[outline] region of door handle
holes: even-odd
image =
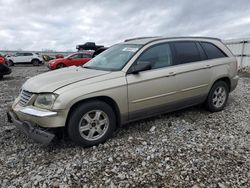
[[[169,72],[169,76],[175,76],[177,74],[174,72]]]
[[[205,65],[204,69],[205,67],[205,69],[210,68],[211,68],[211,65]]]

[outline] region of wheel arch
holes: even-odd
[[[231,82],[229,77],[225,76],[223,77],[217,78],[213,83],[210,89],[211,91],[211,89],[216,82],[220,81],[224,81],[227,85],[229,89],[230,92],[231,90]]]
[[[37,61],[41,62],[38,58],[34,58],[30,61],[33,62],[35,60],[39,60]]]
[[[121,124],[121,117],[119,108],[117,104],[114,99],[110,98],[112,97],[104,96],[97,96],[95,97],[87,98],[76,102],[71,106],[67,116],[66,123],[65,127],[69,126],[68,125],[69,118],[72,112],[76,107],[77,109],[77,106],[83,104],[83,103],[95,100],[97,100],[107,103],[113,110],[115,114],[117,123],[116,123],[118,128]]]
[[[59,64],[60,65],[61,64],[65,66],[63,67],[67,67],[67,65],[63,62],[57,62],[59,63],[55,63],[55,67],[57,68]]]

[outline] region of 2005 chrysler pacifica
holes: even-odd
[[[229,92],[235,89],[238,81],[237,70],[237,61],[230,51],[219,39],[198,37],[161,38],[159,37],[147,37],[127,40],[113,46],[84,65],[79,67],[71,67],[38,75],[26,81],[22,87],[20,93],[8,114],[8,119],[32,139],[45,144],[50,142],[54,136],[54,128],[64,127],[69,137],[78,144],[85,146],[92,146],[103,142],[109,138],[116,127],[131,121],[199,104],[204,102],[207,109],[213,112],[222,110],[225,106],[228,98]]]

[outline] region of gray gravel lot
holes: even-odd
[[[12,74],[0,81],[0,187],[113,187],[191,187],[195,188],[202,187],[250,187],[250,81],[249,74],[245,77],[241,77],[237,89],[231,93],[227,107],[224,111],[216,113],[209,113],[201,107],[194,107],[129,124],[118,130],[114,137],[104,144],[97,147],[83,148],[76,146],[69,141],[59,140],[55,141],[48,146],[42,146],[28,139],[11,124],[7,122],[6,114],[7,106],[12,103],[24,81],[30,77],[47,71],[47,67],[15,66]]]

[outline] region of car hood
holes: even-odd
[[[34,93],[54,92],[56,90],[68,85],[73,84],[77,82],[89,79],[91,79],[110,73],[109,71],[105,71],[82,68],[83,67],[70,66],[72,67],[63,68],[58,70],[52,71],[38,75],[27,80],[23,86],[23,89]]]

